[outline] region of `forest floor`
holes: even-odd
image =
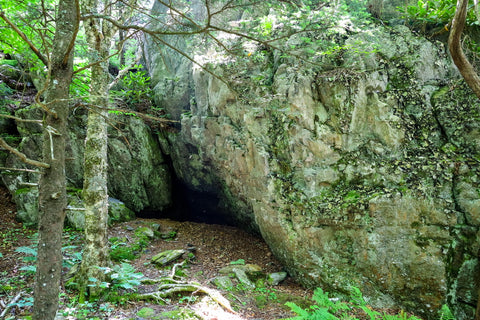
[[[148,246],[134,260],[127,262],[146,277],[153,279],[157,279],[171,272],[171,266],[166,268],[158,268],[151,263],[152,256],[165,250],[195,248],[194,256],[182,270],[186,282],[195,281],[208,288],[216,289],[211,280],[219,275],[218,270],[234,261],[243,261],[247,264],[257,264],[265,273],[282,271],[282,266],[275,259],[262,239],[230,226],[166,220],[136,219],[135,220],[116,224],[109,229],[109,236],[134,241],[134,231],[140,226],[156,223],[160,225],[160,229],[175,236],[168,239],[156,238],[149,242]],[[79,306],[76,302],[75,293],[62,287],[61,309],[65,319],[188,319],[192,312],[185,310],[196,310],[196,314],[203,314],[201,319],[258,319],[269,320],[286,318],[295,315],[284,305],[286,301],[304,302],[311,297],[312,292],[303,288],[289,277],[276,286],[270,286],[260,289],[246,290],[237,286],[229,290],[220,291],[230,302],[236,314],[227,312],[216,303],[205,303],[207,296],[195,293],[170,297],[165,304],[141,301],[124,301],[120,303],[110,303],[102,300],[92,303]],[[25,228],[15,220],[16,209],[4,187],[0,189],[0,314],[13,299],[20,294],[15,307],[9,309],[4,319],[28,319],[31,310],[32,292],[34,276],[32,272],[20,268],[34,264],[25,260],[26,254],[15,251],[19,247],[31,246],[34,241],[36,230]],[[80,246],[83,236],[80,231],[66,230],[64,237],[64,246]],[[140,294],[151,290],[152,286],[142,286],[136,288]]]
[[[167,236],[154,237],[140,252],[135,252],[135,259],[125,262],[130,270],[120,272],[120,277],[135,279],[134,275],[140,273],[145,277],[151,279],[163,279],[180,274],[175,280],[184,283],[195,283],[207,291],[216,290],[229,301],[234,313],[228,311],[212,299],[212,295],[206,295],[199,290],[194,292],[180,293],[165,298],[162,302],[135,300],[127,299],[134,290],[138,295],[157,291],[158,285],[136,285],[129,289],[114,287],[109,289],[116,294],[101,298],[97,301],[78,304],[78,291],[65,288],[65,281],[72,264],[80,262],[80,253],[83,240],[83,232],[66,228],[64,232],[64,259],[65,263],[59,309],[57,320],[95,320],[100,319],[121,320],[125,319],[140,320],[180,319],[189,320],[270,320],[284,319],[296,316],[285,303],[292,302],[305,309],[312,305],[313,291],[304,288],[289,277],[277,285],[267,285],[249,289],[233,278],[233,287],[226,289],[217,289],[212,280],[220,276],[220,268],[251,264],[258,266],[265,274],[282,271],[282,266],[273,256],[263,239],[231,226],[190,222],[181,222],[165,219],[137,219],[127,222],[117,223],[109,228],[109,239],[119,239],[128,244],[134,244],[137,239],[134,231],[145,226],[159,225],[159,234]],[[25,228],[22,224],[15,220],[16,208],[7,190],[0,186],[0,319],[30,319],[32,308],[34,273],[31,269],[34,263],[30,254],[35,251],[36,230]],[[178,260],[164,267],[156,267],[151,258],[162,251],[183,249],[186,253]],[[394,319],[410,319],[411,314],[391,309],[376,309],[366,306],[369,310],[376,311],[380,314],[397,315]],[[350,308],[341,319],[372,319],[366,313],[358,308]],[[182,266],[172,268],[172,264],[183,260],[187,262]]]

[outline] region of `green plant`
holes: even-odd
[[[15,251],[27,255],[22,258],[23,262],[29,263],[29,264],[30,265],[22,266],[19,270],[25,271],[26,274],[35,274],[36,270],[36,266],[30,264],[31,263],[35,262],[37,258],[37,250],[31,247],[24,246],[16,249]]]
[[[131,265],[127,263],[121,263],[120,265],[116,265],[111,268],[98,267],[108,276],[108,281],[104,281],[100,282],[97,278],[91,276],[88,280],[89,282],[88,287],[99,287],[105,289],[110,288],[109,296],[115,298],[118,294],[118,290],[122,289],[127,290],[133,289],[141,284],[141,280],[145,277],[141,272],[136,272],[135,268]]]
[[[97,318],[88,317],[96,312],[97,306],[96,302],[91,302],[87,301],[85,302],[79,303],[76,298],[72,298],[67,304],[65,309],[61,311],[61,314],[69,319],[90,319],[88,320],[99,319]]]
[[[230,264],[233,265],[245,265],[245,260],[243,259],[239,259],[235,261],[231,261]]]
[[[254,291],[264,296],[269,300],[272,301],[278,301],[277,290],[273,288],[260,287],[256,287]]]
[[[274,24],[274,18],[273,20],[272,16],[263,16],[265,17],[260,18],[260,22],[259,24],[258,31],[261,35],[265,37],[269,36],[272,32]]]
[[[136,65],[132,70],[126,74],[122,80],[122,83],[124,88],[119,91],[112,91],[112,96],[118,99],[126,102],[130,105],[135,105],[146,102],[151,100],[152,94],[152,90],[150,87],[150,77],[146,76],[145,72],[140,70],[144,67],[141,65]]]
[[[149,241],[148,236],[141,232],[135,231],[135,241],[130,245],[127,244],[127,238],[121,238],[113,237],[109,239],[110,245],[110,255],[111,259],[115,261],[128,260],[134,260],[139,253],[148,245]]]
[[[409,5],[405,7],[398,7],[397,10],[403,13],[403,17],[413,22],[421,22],[426,24],[439,25],[445,25],[450,23],[455,13],[456,6],[454,1],[436,0],[419,0],[413,5]],[[467,24],[472,25],[478,24],[478,21],[473,11],[470,11],[467,16]]]
[[[13,90],[4,83],[2,82],[0,82],[0,96],[5,97],[3,96],[7,96],[13,94]]]
[[[196,296],[184,296],[179,299],[179,303],[186,304],[188,304],[196,302],[197,298]]]
[[[127,260],[131,260],[135,259],[135,252],[138,248],[135,246],[128,246],[126,240],[127,239],[120,239],[116,237],[114,237],[109,239],[110,245],[110,258],[115,261]]]
[[[24,271],[28,274],[34,274],[36,271],[36,266],[31,263],[36,262],[37,258],[37,251],[36,247],[32,247],[36,244],[31,245],[33,246],[25,246],[19,247],[14,251],[27,255],[23,257],[23,262],[29,263],[28,265],[22,266],[20,270]],[[73,249],[79,248],[76,246],[65,246],[61,248],[64,256],[62,266],[68,268],[72,267],[75,264],[81,261],[81,253]]]
[[[145,277],[141,272],[136,272],[135,268],[131,265],[127,263],[122,263],[119,265],[115,265],[112,269],[109,274],[109,278],[111,279],[112,288],[115,289],[121,288],[124,289],[132,289],[137,286],[141,285],[141,280]]]
[[[357,319],[350,315],[352,310],[359,309],[363,311],[369,320],[421,320],[414,316],[410,316],[402,311],[396,315],[392,315],[381,313],[370,308],[366,303],[360,290],[355,287],[351,287],[351,300],[348,302],[344,302],[337,298],[330,298],[328,293],[323,291],[321,288],[317,288],[313,293],[312,300],[316,303],[307,308],[303,308],[292,302],[287,302],[286,305],[298,315],[287,320],[318,320]]]
[[[449,305],[443,304],[439,312],[439,320],[455,320],[455,317],[452,313],[452,312],[448,306]]]
[[[33,297],[25,297],[20,299],[16,302],[9,305],[11,306],[15,306],[19,308],[22,308],[29,307],[33,306]]]

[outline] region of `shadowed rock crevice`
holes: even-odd
[[[237,226],[231,218],[231,213],[222,208],[218,195],[210,192],[202,192],[193,190],[183,183],[177,178],[172,178],[172,205],[164,211],[144,210],[136,214],[137,217],[154,219],[163,218],[167,218],[178,221],[188,221],[222,225]]]

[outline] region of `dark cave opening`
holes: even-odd
[[[193,190],[175,176],[172,179],[172,206],[163,211],[159,212],[160,211],[145,210],[136,214],[138,218],[155,219],[166,218],[178,221],[188,221],[211,224],[215,224],[233,226],[237,226],[229,216],[228,212],[221,207],[219,198],[216,194],[209,192],[202,192]]]

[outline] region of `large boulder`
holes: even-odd
[[[109,128],[108,155],[108,185],[109,195],[123,202],[128,209],[137,212],[144,210],[161,211],[171,205],[171,181],[168,165],[164,158],[160,149],[160,143],[147,125],[138,118],[125,115],[111,115],[110,120],[115,123],[115,127]],[[36,187],[39,177],[39,173],[30,171],[1,171],[2,183],[10,190],[17,207],[19,220],[29,224],[35,224],[38,216],[38,191]],[[83,154],[86,129],[86,111],[76,108],[69,119],[69,131],[68,144],[66,150],[66,172],[68,188],[73,190],[82,188],[83,182]],[[20,141],[15,147],[31,159],[41,159],[42,129],[38,123],[26,122],[17,122],[17,129]],[[15,115],[20,118],[31,119],[41,119],[42,113],[35,105],[15,111]],[[33,169],[13,155],[5,155],[1,158],[3,167],[26,169]],[[127,210],[121,216],[115,215],[116,219],[123,220],[132,217],[132,213]],[[81,220],[78,216],[81,212],[75,214],[73,225],[78,228],[82,226]],[[116,202],[111,203],[111,210]]]
[[[447,301],[461,319],[471,318],[477,296],[478,281],[466,284],[466,279],[477,279],[478,262],[475,257],[479,247],[479,171],[477,163],[480,155],[479,104],[466,88],[446,53],[444,44],[415,36],[405,27],[386,28],[370,25],[368,30],[350,28],[347,32],[338,31],[344,41],[342,49],[325,57],[323,67],[313,66],[274,51],[267,59],[247,60],[240,58],[217,66],[214,72],[224,80],[234,80],[233,91],[217,78],[188,63],[176,68],[183,70],[190,65],[190,76],[177,80],[173,98],[190,94],[191,105],[180,103],[181,127],[179,132],[168,136],[163,148],[172,156],[175,172],[190,188],[217,193],[236,221],[260,232],[276,256],[299,281],[309,286],[323,286],[330,290],[348,292],[352,286],[359,287],[370,304],[381,307],[399,306],[433,319],[437,311]],[[151,56],[150,73],[157,81],[157,89],[165,87],[160,76],[165,68],[158,57]],[[162,89],[157,95],[168,101],[168,93]],[[196,46],[196,57],[201,56]]]

